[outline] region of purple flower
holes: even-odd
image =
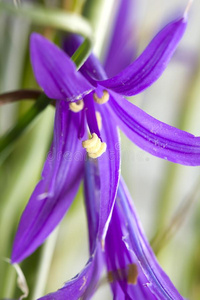
[[[130,300],[134,299],[143,300],[154,300],[158,299],[163,300],[169,299],[180,300],[184,299],[178,292],[159,265],[145,236],[142,229],[126,187],[122,179],[120,179],[118,191],[104,246],[106,248],[102,252],[100,243],[96,238],[98,229],[100,206],[100,196],[102,191],[99,179],[99,172],[97,164],[90,159],[86,162],[84,179],[85,201],[87,211],[90,246],[90,258],[85,267],[78,275],[68,282],[59,290],[40,298],[40,300],[60,300],[69,299],[73,300],[82,299],[90,299],[97,289],[100,276],[104,265],[107,267],[107,280],[110,284],[114,300]]]
[[[106,74],[99,61],[92,54],[79,72],[68,55],[52,43],[40,35],[35,33],[31,37],[31,60],[36,79],[47,95],[51,98],[56,99],[56,110],[53,142],[42,173],[42,178],[36,187],[23,213],[15,239],[12,256],[12,263],[20,262],[34,251],[47,237],[65,215],[77,192],[83,174],[86,151],[82,147],[80,139],[84,140],[83,145],[90,157],[94,158],[98,157],[99,173],[101,184],[100,216],[97,237],[103,243],[105,238],[114,205],[119,180],[120,166],[120,154],[117,127],[118,125],[132,141],[146,151],[156,156],[178,163],[188,165],[200,165],[200,138],[165,124],[153,118],[137,107],[126,100],[120,94],[133,95],[139,93],[152,84],[162,74],[186,28],[186,16],[170,23],[160,31],[138,58],[132,63],[113,77],[107,79]],[[78,46],[79,41],[76,36],[72,36],[72,41],[65,46],[66,51],[71,52],[73,48]],[[101,117],[102,129],[99,129],[95,111],[99,112]],[[87,126],[92,136],[87,140]]]

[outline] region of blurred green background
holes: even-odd
[[[200,300],[200,168],[181,166],[153,157],[138,148],[122,134],[122,173],[130,191],[145,231],[156,253],[160,263],[182,295],[191,300]],[[40,176],[43,164],[52,139],[54,116],[54,107],[47,107],[31,124],[23,135],[2,153],[0,160],[0,298],[19,298],[20,292],[16,285],[16,274],[14,270],[4,259],[10,257],[13,238],[22,212]],[[200,9],[200,2],[194,1],[189,14],[187,30],[173,58],[165,72],[155,84],[146,91],[130,100],[159,120],[188,131],[196,135],[200,135],[199,117],[200,111],[200,25],[199,13]],[[81,188],[78,196],[58,229],[50,237],[45,244],[21,264],[29,286],[30,292],[28,299],[35,299],[45,293],[53,291],[61,287],[64,282],[77,274],[87,261],[88,255],[87,228]],[[34,24],[28,16],[25,18],[10,12],[5,8],[4,3],[17,6],[28,5],[34,11],[36,1],[20,0],[21,4],[6,0],[0,2],[0,93],[25,88],[39,88],[34,78],[29,59],[29,36],[32,31],[38,31],[59,43],[59,35],[60,31],[50,24],[42,26],[36,20]],[[59,0],[37,1],[44,9],[57,8],[70,12],[83,13],[92,29],[94,34],[94,52],[102,57],[105,45],[110,33],[118,2],[113,0]],[[137,43],[137,56],[162,26],[182,13],[188,1],[178,0],[171,1],[151,0],[135,0],[136,4],[133,13],[136,24],[135,35]],[[0,135],[4,135],[34,103],[30,101],[21,101],[0,106]],[[106,284],[99,287],[94,299],[111,299],[110,288]]]

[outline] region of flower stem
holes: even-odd
[[[11,146],[14,141],[23,133],[28,126],[37,116],[40,113],[49,105],[52,100],[47,97],[46,95],[42,94],[41,94],[38,99],[32,107],[27,111],[25,115],[24,115],[19,119],[17,124],[11,129],[9,133],[0,138],[0,153],[1,153],[6,149]]]
[[[20,90],[9,92],[4,93],[0,95],[0,106],[7,103],[10,103],[24,99],[36,99],[40,96],[42,92],[38,90],[34,90],[24,89],[25,90]]]

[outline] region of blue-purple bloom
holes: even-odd
[[[106,73],[96,56],[91,55],[79,71],[67,54],[40,35],[35,33],[31,37],[31,60],[36,79],[48,97],[56,100],[56,110],[53,140],[49,155],[45,163],[41,180],[36,187],[22,215],[14,243],[12,258],[13,263],[20,262],[32,253],[36,248],[40,246],[65,215],[76,194],[82,178],[84,177],[86,206],[88,215],[90,247],[90,258],[84,270],[57,292],[41,299],[77,299],[81,297],[88,299],[94,292],[101,273],[102,260],[107,263],[108,272],[111,276],[111,286],[116,299],[131,299],[135,297],[139,299],[183,299],[178,293],[160,267],[141,229],[134,210],[128,197],[124,184],[120,179],[120,156],[118,132],[117,126],[137,145],[147,152],[167,160],[186,165],[200,165],[200,138],[170,126],[155,119],[122,97],[140,93],[158,79],[166,67],[178,44],[186,28],[186,16],[170,23],[160,31],[143,52],[134,62],[125,67],[121,65],[119,73],[108,79]],[[85,147],[91,157],[99,159],[86,158],[86,152],[79,140],[87,140],[87,124],[92,138],[85,142],[90,143],[95,136],[99,145],[98,150]],[[64,45],[65,50],[70,56],[80,44],[80,38],[73,35]],[[102,120],[102,130],[97,122],[96,111],[100,113]],[[102,144],[107,145],[107,149],[101,157],[99,153]],[[115,259],[112,255],[112,245],[115,245]],[[116,229],[119,234],[114,236],[111,232]]]
[[[184,299],[178,292],[171,282],[167,275],[163,271],[159,265],[144,234],[133,205],[132,200],[122,179],[120,179],[116,200],[114,207],[105,242],[105,250],[102,252],[100,243],[97,238],[99,220],[101,187],[99,180],[98,165],[90,159],[86,161],[84,179],[85,202],[87,213],[90,247],[90,258],[85,267],[76,277],[66,283],[62,288],[55,292],[40,298],[40,300],[61,300],[68,299],[72,300],[83,299],[90,299],[98,288],[98,283],[105,264],[107,271],[107,281],[110,283],[113,295],[113,299],[118,300],[133,300],[131,299],[146,300],[167,299],[180,300]]]

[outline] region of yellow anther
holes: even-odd
[[[134,286],[137,282],[138,272],[137,265],[135,264],[129,264],[128,267],[128,284],[133,284]]]
[[[94,132],[92,135],[92,138],[82,142],[82,143],[83,148],[89,148],[94,147],[97,143],[99,138],[98,137]]]
[[[109,283],[113,283],[114,282],[114,278],[112,270],[111,272],[110,270],[107,274],[107,278]]]
[[[96,93],[93,94],[93,98],[95,102],[99,104],[103,104],[107,102],[108,102],[109,98],[109,94],[107,90],[103,90],[103,94],[101,98],[98,97]]]
[[[97,158],[101,156],[106,150],[107,146],[106,143],[102,142],[104,143],[101,143],[101,146],[99,150],[95,153],[88,153],[89,157],[93,158]]]
[[[86,151],[89,153],[95,153],[99,151],[101,146],[101,144],[102,144],[100,139],[99,138],[95,146],[87,148]]]
[[[96,114],[96,118],[99,130],[101,131],[102,127],[102,118],[100,112],[96,111],[95,114]]]
[[[110,270],[107,274],[107,278],[110,283],[112,283],[116,281],[123,280],[127,281],[128,284],[132,284],[134,285],[137,283],[138,273],[137,265],[133,263],[134,264],[128,264],[125,268],[121,268],[111,271]]]
[[[82,142],[83,149],[84,148],[85,148],[87,152],[89,157],[94,158],[100,157],[106,150],[107,145],[105,144],[107,143],[102,143],[98,136],[94,133],[92,134],[92,138]]]
[[[70,110],[76,113],[81,111],[83,109],[84,105],[84,104],[83,100],[79,100],[76,102],[71,102],[69,105]]]

